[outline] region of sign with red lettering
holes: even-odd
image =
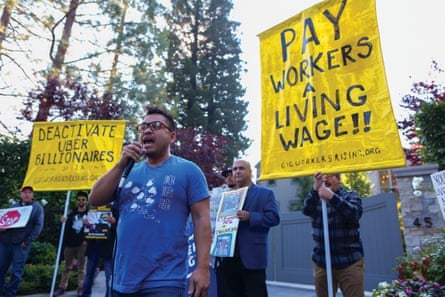
[[[27,223],[29,219],[30,215],[32,211],[32,206],[26,206],[22,207],[18,207],[5,209],[0,209],[0,229],[19,228],[24,227]]]

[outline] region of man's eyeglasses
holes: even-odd
[[[137,131],[141,133],[145,131],[145,130],[149,128],[152,131],[156,131],[161,129],[164,128],[170,131],[171,131],[171,128],[165,124],[160,121],[154,121],[148,123],[144,122],[137,125]]]
[[[88,199],[80,198],[82,199],[77,199],[78,202],[86,202],[87,200]]]

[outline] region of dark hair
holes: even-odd
[[[77,198],[82,196],[83,197],[87,197],[88,199],[88,193],[84,191],[79,191],[77,194]]]
[[[150,105],[149,105],[145,107],[146,111],[146,115],[157,114],[159,114],[165,117],[172,131],[175,131],[176,129],[176,125],[172,115],[169,112],[162,108],[156,106]]]

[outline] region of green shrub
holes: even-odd
[[[403,280],[395,280],[390,283],[386,282],[380,283],[378,289],[373,290],[372,295],[374,297],[443,297],[445,292],[445,288],[438,283],[424,280],[415,280],[413,279]]]
[[[39,293],[45,293],[50,292],[54,265],[46,265],[36,264],[38,265],[31,264],[27,264],[18,290],[18,295],[27,295]]]
[[[56,248],[51,243],[37,242],[33,242],[21,282],[18,291],[18,295],[27,295],[39,293],[50,293],[55,266],[56,252]],[[74,266],[70,273],[68,286],[67,290],[75,290],[77,287],[77,276],[78,278],[77,266]],[[63,261],[58,267],[57,278],[56,276],[55,288],[59,284],[61,272],[65,269]]]
[[[18,295],[27,295],[41,293],[49,293],[51,289],[52,281],[54,270],[54,265],[31,264],[27,264],[18,290]],[[75,290],[77,287],[77,282],[78,272],[75,267],[70,273],[68,286],[67,290]],[[58,268],[57,279],[56,277],[55,287],[56,289],[58,285],[60,280],[60,275],[64,268],[62,263]]]
[[[54,264],[56,257],[56,248],[52,244],[44,242],[40,242],[36,241],[32,243],[32,245],[27,261],[28,264],[40,264],[47,265]]]
[[[379,284],[378,288],[373,290],[372,297],[397,297],[401,296],[418,297],[424,296],[427,297],[441,297],[445,296],[445,237],[443,233],[439,237],[427,240],[421,247],[415,249],[413,253],[409,253],[405,256],[397,259],[398,264],[395,270],[398,275],[398,279],[391,282],[383,282]]]
[[[396,269],[399,279],[409,279],[415,277],[419,279],[424,279],[440,283],[441,284],[445,284],[445,238],[442,234],[442,237],[430,239],[423,244],[422,247],[416,248],[414,252],[398,259],[398,265]]]

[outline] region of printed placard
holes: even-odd
[[[29,206],[16,207],[4,209],[0,209],[0,229],[20,228],[25,227],[30,217],[32,210],[32,205],[27,205]]]
[[[311,7],[260,34],[262,106],[261,171],[260,179],[276,179],[311,175],[322,168],[325,173],[349,172],[379,169],[405,166],[406,162],[390,99],[382,55],[374,0],[351,0],[347,1],[327,0]]]
[[[218,257],[232,257],[234,256],[237,231],[238,231],[239,220],[236,215],[237,211],[242,209],[247,193],[248,187],[244,187],[239,189],[223,192],[221,193],[221,197],[215,223],[215,229],[211,249],[211,255]]]
[[[445,218],[445,170],[431,174],[431,179],[439,204],[444,220]]]

